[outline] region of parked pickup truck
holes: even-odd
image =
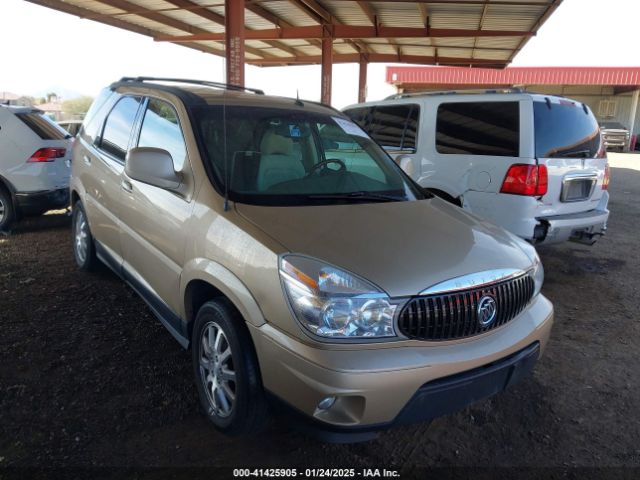
[[[601,122],[600,125],[601,132],[606,150],[613,150],[624,151],[629,146],[630,134],[629,130],[620,123],[606,121],[608,122]]]

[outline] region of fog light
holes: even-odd
[[[330,396],[321,400],[318,404],[317,408],[320,410],[326,410],[332,407],[336,400],[336,397],[332,396]]]

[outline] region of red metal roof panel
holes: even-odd
[[[627,86],[640,86],[640,67],[509,67],[501,70],[495,69],[452,67],[418,67],[388,66],[386,72],[386,82],[393,84],[483,85],[604,85]]]

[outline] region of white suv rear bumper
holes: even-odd
[[[506,229],[517,236],[536,244],[550,244],[573,240],[583,243],[592,244],[606,231],[606,226],[609,215],[608,204],[609,194],[605,191],[599,201],[591,203],[591,210],[560,215],[549,215],[549,208],[544,214],[540,210],[540,203],[533,197],[521,196],[469,191],[464,194],[464,207],[479,216]]]

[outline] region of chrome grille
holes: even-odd
[[[403,307],[398,320],[399,331],[410,339],[439,341],[463,338],[480,334],[502,326],[517,316],[531,301],[534,291],[534,281],[528,273],[518,277],[473,289],[414,297]],[[494,298],[497,309],[495,318],[487,326],[482,326],[478,318],[478,304],[485,295]]]

